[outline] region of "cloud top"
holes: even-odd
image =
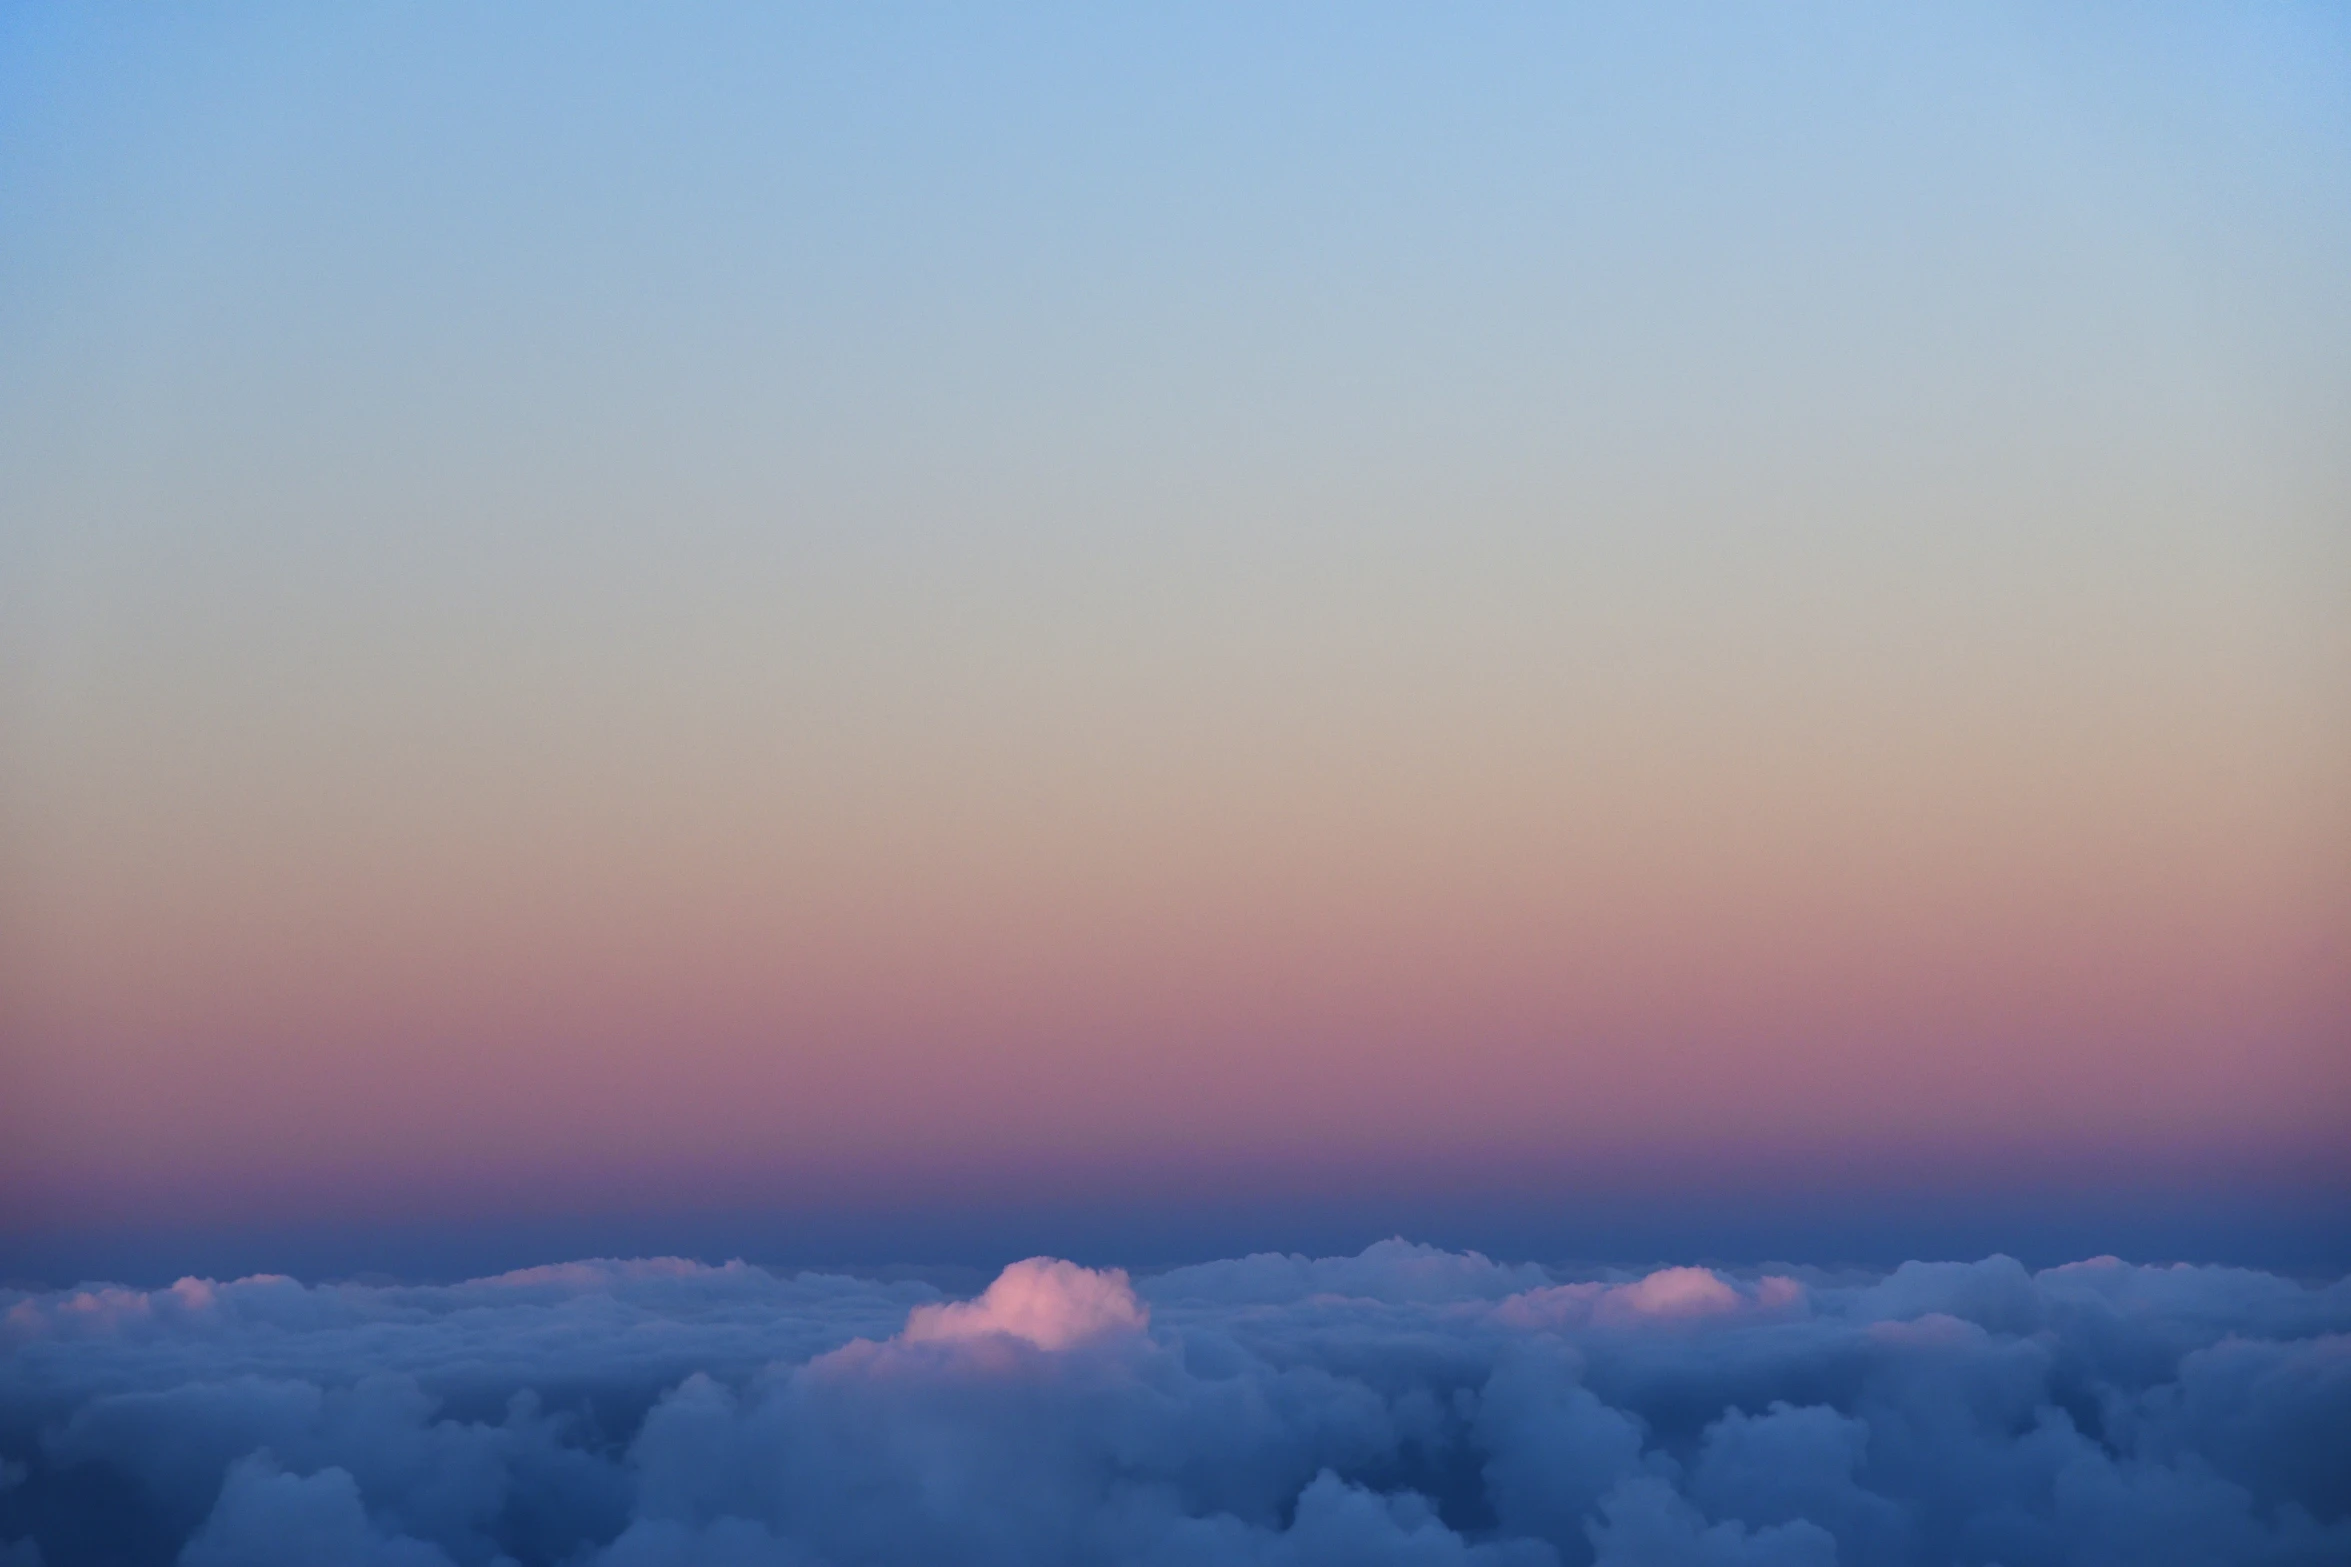
[[[1143,1278],[1044,1257],[1013,1264],[974,1299],[946,1300],[922,1284],[683,1262],[586,1260],[443,1287],[312,1285],[277,1277],[0,1295],[0,1567],[269,1567],[339,1560],[393,1567],[894,1567],[912,1563],[1292,1567],[2068,1567],[2081,1563],[2334,1567],[2351,1557],[2351,1281],[2320,1287],[2246,1270],[2136,1267],[2109,1258],[2033,1273],[2009,1259],[1911,1264],[1878,1276],[1677,1267],[1575,1276],[1394,1241],[1345,1259],[1260,1255]]]
[[[909,1342],[953,1341],[1003,1335],[1045,1350],[1060,1350],[1104,1335],[1141,1333],[1148,1324],[1148,1310],[1139,1303],[1124,1269],[1093,1270],[1065,1261],[1037,1256],[1008,1266],[977,1300],[918,1306],[910,1314],[902,1336]]]

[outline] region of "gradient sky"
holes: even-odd
[[[1285,1201],[1384,1231],[1398,1213],[1577,1212],[1664,1195],[1800,1208],[1840,1189],[2156,1215],[2228,1191],[2249,1211],[2342,1212],[2351,1174],[2351,20],[2336,6],[2040,8],[1110,8],[29,8],[0,11],[0,1217],[14,1237],[225,1224],[473,1225],[591,1214],[1230,1211]]]

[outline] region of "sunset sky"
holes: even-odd
[[[566,1233],[587,1249],[850,1251],[989,1258],[999,1244],[1150,1262],[1315,1234],[1479,1244],[1507,1224],[1523,1255],[1661,1254],[1670,1232],[1760,1257],[1817,1214],[1955,1224],[2022,1253],[2050,1214],[2086,1249],[2311,1263],[2351,1243],[2351,14],[2284,6],[1804,10],[1488,7],[642,9],[10,8],[0,16],[0,1243],[37,1275],[114,1237],[232,1233],[257,1267],[321,1226],[413,1236]]]

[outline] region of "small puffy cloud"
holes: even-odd
[[[1172,1270],[1148,1281],[1143,1289],[1152,1300],[1214,1302],[1229,1305],[1292,1303],[1325,1296],[1400,1304],[1447,1305],[1500,1298],[1552,1282],[1541,1267],[1533,1264],[1504,1265],[1473,1251],[1457,1253],[1392,1237],[1352,1257],[1310,1258],[1294,1254],[1263,1253]]]
[[[1624,1283],[1580,1282],[1542,1286],[1510,1296],[1495,1307],[1498,1319],[1526,1329],[1591,1324],[1605,1327],[1634,1328],[1728,1318],[1782,1316],[1803,1312],[1808,1298],[1803,1285],[1790,1277],[1767,1275],[1749,1284],[1739,1284],[1705,1267],[1666,1267]]]
[[[1043,1350],[1057,1350],[1104,1335],[1141,1333],[1148,1324],[1148,1312],[1138,1301],[1124,1270],[1096,1271],[1065,1261],[1040,1257],[1012,1264],[976,1300],[915,1307],[902,1334],[908,1342],[952,1341],[1000,1335],[1018,1339]]]
[[[1600,1302],[1601,1312],[1621,1318],[1671,1319],[1716,1316],[1739,1309],[1743,1302],[1741,1295],[1711,1270],[1692,1267],[1669,1267],[1652,1272],[1637,1282],[1607,1292]]]

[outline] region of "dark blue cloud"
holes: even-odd
[[[0,1567],[136,1561],[222,1567],[331,1562],[393,1567],[1021,1564],[1394,1563],[1542,1567],[2308,1563],[2351,1561],[2351,1280],[2321,1289],[2250,1270],[2132,1267],[2107,1259],[2034,1273],[2005,1258],[1856,1274],[1731,1275],[1695,1269],[1578,1278],[1390,1241],[1351,1258],[1253,1256],[1131,1280],[1055,1264],[1018,1265],[972,1302],[948,1304],[931,1285],[670,1261],[576,1263],[443,1287],[305,1286],[280,1278],[0,1295]]]

